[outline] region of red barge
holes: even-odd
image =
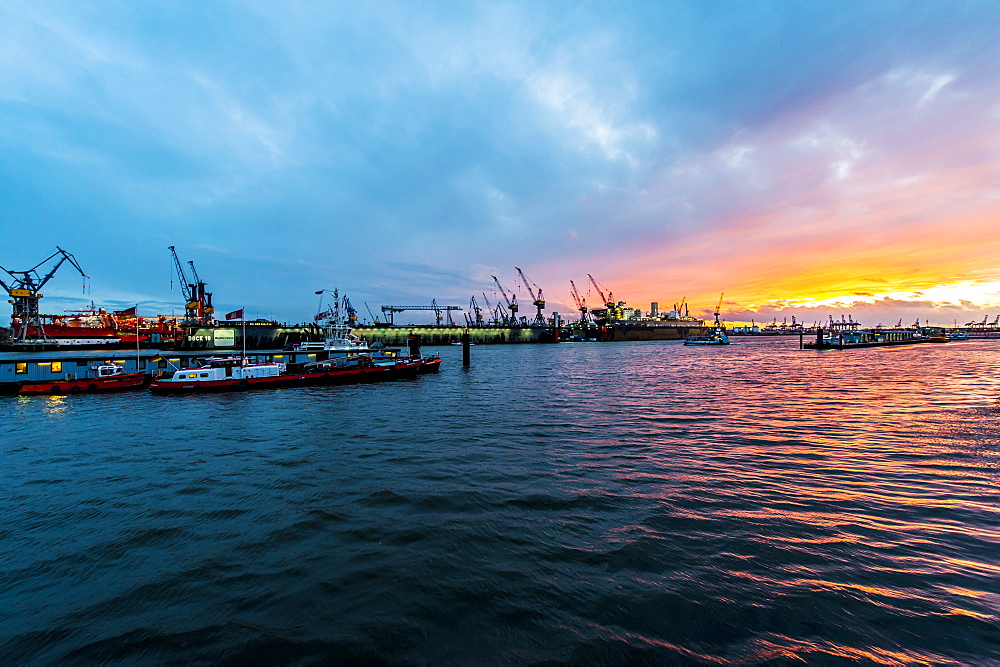
[[[26,381],[20,384],[15,393],[19,395],[46,394],[69,394],[135,390],[144,388],[149,382],[150,377],[146,372],[129,373],[122,364],[111,363],[93,365],[94,376],[70,379],[71,376],[55,380],[35,381]]]
[[[207,359],[204,365],[181,369],[170,375],[154,379],[148,388],[154,393],[187,393],[207,391],[227,391],[323,384],[381,381],[415,377],[426,363],[422,359],[394,358],[378,361],[366,355],[333,358],[323,361],[298,364],[285,364],[272,361],[257,362],[244,357],[215,357]]]

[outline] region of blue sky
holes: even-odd
[[[181,312],[168,245],[196,264],[222,312],[246,305],[249,315],[304,322],[316,311],[315,290],[338,287],[361,304],[467,303],[472,294],[492,294],[492,273],[512,287],[518,265],[545,291],[550,309],[570,313],[569,278],[583,288],[588,272],[636,307],[687,299],[702,313],[725,291],[730,319],[822,319],[845,308],[878,320],[919,317],[944,321],[1000,311],[1000,245],[992,220],[998,199],[1000,93],[1000,3],[994,2],[695,2],[353,2],[6,2],[0,5],[0,208],[0,265],[27,269],[60,246],[72,252],[92,279],[89,295],[66,268],[46,288],[43,312],[79,307],[81,297],[112,308],[139,302],[141,314]]]

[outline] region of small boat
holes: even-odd
[[[730,342],[723,329],[717,327],[710,335],[700,336],[689,336],[684,341],[684,345],[729,345]]]
[[[722,325],[719,319],[722,302],[722,295],[720,295],[720,299],[714,313],[715,318],[713,331],[708,335],[692,336],[687,337],[684,341],[684,345],[728,345],[731,343],[725,333],[725,329]]]
[[[151,377],[145,373],[128,373],[122,364],[106,363],[92,366],[93,376],[89,377],[76,378],[69,374],[62,380],[28,381],[21,384],[16,393],[21,395],[42,394],[73,394],[87,392],[102,392],[134,390],[143,388]]]
[[[959,340],[968,340],[969,336],[967,332],[963,331],[954,331],[946,333],[948,340],[952,341]]]

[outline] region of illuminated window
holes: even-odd
[[[51,369],[53,373],[62,373],[62,362],[52,362]]]
[[[15,374],[27,374],[27,362],[16,362],[15,369]]]

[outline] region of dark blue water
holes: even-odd
[[[488,663],[573,662],[610,664],[716,662],[1000,663],[1000,341],[973,341],[902,348],[820,352],[798,351],[797,339],[737,340],[729,348],[686,348],[674,342],[474,347],[472,370],[461,370],[459,348],[445,348],[441,375],[385,384],[169,397],[136,394],[0,398],[0,661],[40,663],[144,662],[319,663],[343,662]]]

